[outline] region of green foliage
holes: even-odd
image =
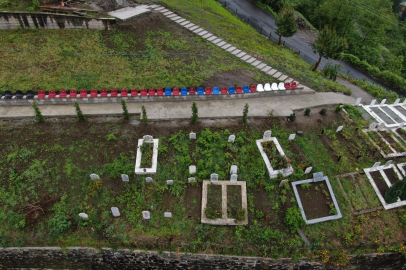
[[[198,110],[196,102],[193,102],[192,105],[192,113],[191,122],[192,124],[196,124],[198,119]]]
[[[302,189],[304,189],[308,190],[310,187],[310,183],[304,183],[302,184],[301,185]]]
[[[400,198],[405,201],[406,197],[406,181],[399,181],[392,185],[389,189],[385,194],[385,201],[390,204],[395,202]]]
[[[35,118],[38,123],[44,123],[45,121],[45,119],[39,109],[36,103],[34,101],[32,104],[33,109],[34,107],[35,114]]]
[[[333,62],[328,62],[327,66],[326,64],[322,71],[323,75],[323,76],[328,77],[334,81],[335,81],[338,74],[341,69],[342,65],[341,63],[335,64],[331,63]]]
[[[68,194],[67,196],[66,194],[61,197],[61,201],[54,204],[51,209],[54,211],[54,215],[48,220],[48,225],[50,229],[51,234],[60,234],[65,232],[71,227],[72,223],[68,218],[67,215],[67,207],[66,209]]]
[[[277,44],[281,44],[281,38],[282,36],[286,37],[290,37],[297,33],[298,29],[294,13],[294,9],[287,7],[281,10],[276,18],[275,23],[278,27],[275,33],[279,35],[279,43]]]
[[[307,108],[304,113],[305,116],[309,116],[311,112],[311,109]]]
[[[326,115],[327,113],[327,109],[323,108],[322,111],[321,109],[319,113],[322,115]]]
[[[288,230],[292,233],[295,233],[299,228],[299,227],[305,223],[302,217],[301,212],[299,207],[295,206],[296,207],[291,207],[287,209],[286,215],[284,221],[286,225]]]
[[[291,115],[288,117],[290,121],[293,121],[291,122],[295,121],[296,117],[295,113],[291,113],[293,114],[289,114]]]
[[[243,113],[242,123],[246,124],[245,123],[247,122],[247,118],[249,106],[248,103],[246,103],[244,108]]]
[[[76,110],[77,117],[79,122],[83,122],[86,121],[85,117],[82,112],[80,108],[78,103],[75,100],[74,105],[74,106]]]
[[[187,187],[185,182],[181,181],[176,181],[176,179],[170,187],[170,193],[175,196],[178,197],[180,197],[182,195],[186,188]]]
[[[122,99],[121,102],[122,107],[123,111],[123,117],[125,120],[129,120],[130,118],[130,117],[127,107],[126,103],[124,99]]]
[[[38,10],[39,5],[40,7],[40,2],[37,0],[32,0],[32,6],[28,7],[27,10],[30,11],[34,11]]]
[[[338,113],[340,113],[341,112],[343,108],[342,109],[341,105],[338,104],[335,108],[335,112]]]
[[[110,177],[117,178],[121,176],[121,174],[126,174],[130,176],[133,172],[134,168],[134,164],[135,158],[133,154],[129,157],[127,157],[124,153],[120,153],[119,157],[114,159],[112,163],[108,163],[103,166],[103,173],[110,175]]]
[[[113,134],[108,134],[107,137],[107,141],[116,141],[117,140],[116,136],[112,133]]]
[[[141,119],[144,124],[146,125],[148,124],[148,120],[146,110],[143,104],[142,109],[142,119]]]

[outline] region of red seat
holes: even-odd
[[[76,98],[77,97],[77,93],[76,90],[70,90],[69,95],[70,98]]]
[[[131,96],[133,97],[138,96],[138,90],[136,89],[131,89]]]
[[[180,95],[180,91],[179,88],[173,88],[172,94],[177,96]]]
[[[150,88],[148,91],[148,95],[151,96],[155,96],[156,94],[155,89],[154,88]]]
[[[289,83],[285,83],[284,87],[285,85],[286,90],[288,90],[292,89],[291,84]]]
[[[141,89],[140,93],[142,97],[143,96],[147,96],[147,89]]]
[[[212,95],[213,93],[212,92],[212,88],[211,87],[207,87],[205,90],[205,94],[208,95]]]
[[[60,90],[59,94],[59,98],[66,98],[67,97],[67,93],[66,90]]]
[[[86,98],[88,94],[86,90],[82,89],[81,91],[80,89],[80,97],[82,98]]]
[[[255,85],[251,85],[250,88],[250,92],[253,93],[257,92],[256,87]]]
[[[158,88],[157,91],[157,96],[163,96],[164,94],[163,88]]]
[[[242,87],[241,86],[237,86],[239,87],[236,87],[236,93],[238,94],[243,93]]]
[[[96,89],[92,89],[91,92],[90,96],[93,97],[97,97],[98,95],[98,93]]]
[[[189,95],[196,95],[196,89],[193,87],[192,86],[189,90]]]
[[[45,98],[46,94],[45,95],[45,91],[41,90],[39,90],[38,93],[38,98]]]
[[[109,96],[114,97],[118,97],[118,90],[116,89],[112,89],[111,91],[111,95]]]
[[[50,90],[48,96],[48,98],[55,98],[56,96],[56,92],[54,90]]]
[[[108,91],[106,89],[102,89],[101,92],[100,96],[103,97],[107,97],[108,95]]]
[[[291,86],[293,90],[294,89],[295,89],[299,88],[297,87],[297,83],[296,82],[292,82]]]
[[[128,90],[126,89],[122,89],[120,93],[121,95],[121,97],[127,97],[128,95]]]
[[[228,92],[227,87],[222,87],[220,91],[222,95],[224,95],[228,94]]]

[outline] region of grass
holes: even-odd
[[[209,184],[207,187],[207,203],[205,211],[205,214],[207,218],[212,219],[223,218],[222,211],[222,185],[215,185]]]

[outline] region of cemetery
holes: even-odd
[[[72,246],[79,245],[99,247],[108,246],[159,250],[179,250],[196,253],[206,252],[276,257],[295,256],[315,256],[324,249],[329,252],[338,246],[351,248],[365,243],[363,248],[371,250],[394,250],[402,248],[395,243],[406,240],[404,225],[406,214],[401,200],[389,204],[384,201],[386,191],[402,178],[406,157],[394,157],[391,164],[382,156],[363,131],[371,124],[364,119],[356,106],[344,105],[345,112],[336,112],[336,107],[320,107],[326,110],[326,115],[315,113],[305,117],[304,110],[295,111],[297,117],[294,122],[281,117],[250,118],[247,124],[242,124],[240,119],[201,119],[193,126],[187,120],[151,121],[146,125],[137,120],[126,121],[116,117],[95,117],[82,124],[70,118],[49,121],[41,125],[26,121],[2,121],[0,132],[2,139],[0,177],[1,235],[13,235],[1,239],[2,246]],[[308,250],[308,242],[316,248]]]
[[[375,129],[373,130],[363,130],[368,136],[369,139],[374,146],[378,148],[382,155],[386,158],[397,157],[406,155],[406,142],[403,138],[393,131]]]

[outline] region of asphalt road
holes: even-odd
[[[262,32],[264,35],[269,37],[271,32],[271,38],[277,41],[279,37],[275,34],[276,26],[274,17],[254,4],[249,0],[226,0],[226,6],[233,12],[248,18],[250,23],[262,28]],[[349,73],[348,75],[359,80],[365,79],[373,83],[380,85],[388,90],[394,91],[403,96],[405,95],[396,89],[376,80],[370,75],[362,71],[343,61],[329,60],[323,58],[318,69],[322,69],[329,61],[335,63],[341,63],[342,67],[340,73],[345,74]],[[307,62],[311,64],[317,62],[319,58],[318,54],[313,53],[311,46],[311,44],[305,41],[297,35],[292,36],[294,37],[286,38],[282,37],[282,40],[285,41],[285,46],[296,51],[300,51],[300,56]],[[224,0],[219,1],[224,3]]]

